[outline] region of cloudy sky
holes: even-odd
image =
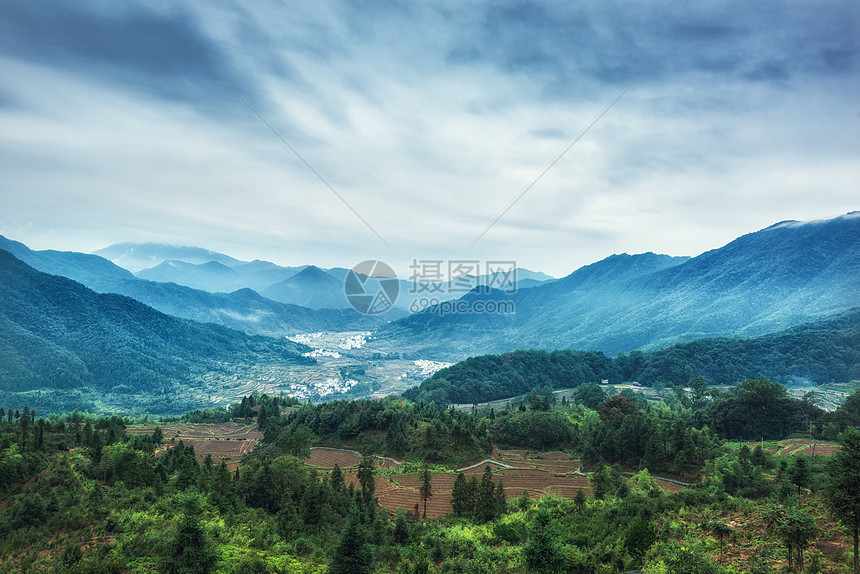
[[[91,251],[119,241],[152,241],[201,246],[245,259],[261,258],[288,265],[348,266],[367,258],[382,258],[403,271],[412,259],[505,259],[559,276],[616,252],[694,255],[781,220],[830,218],[860,208],[860,41],[860,5],[856,1],[720,3],[495,2],[149,2],[4,0],[0,5],[0,233],[32,247]],[[596,119],[601,118],[479,241],[470,246]],[[276,131],[318,174],[310,170],[271,130]]]

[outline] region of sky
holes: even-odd
[[[0,233],[35,248],[90,252],[117,242],[157,242],[204,247],[246,260],[263,259],[286,265],[351,266],[365,259],[382,259],[404,273],[413,260],[508,260],[558,277],[615,253],[652,252],[693,256],[782,220],[824,219],[860,209],[860,4],[853,0],[805,2],[518,2],[465,0],[454,2],[221,2],[5,0],[0,5]]]

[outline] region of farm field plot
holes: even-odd
[[[224,461],[232,471],[238,467],[243,455],[251,452],[257,443],[262,437],[262,433],[258,432],[255,424],[243,425],[233,422],[214,424],[174,424],[160,425],[164,436],[164,442],[169,445],[181,440],[186,446],[193,446],[199,462],[202,462],[207,454],[211,455],[214,465]],[[125,432],[134,435],[151,435],[157,425],[150,424],[130,427]]]
[[[789,439],[774,443],[766,444],[764,451],[775,456],[791,456],[795,455],[818,456],[828,456],[833,454],[839,450],[840,446],[836,443],[806,439]],[[752,450],[761,443],[757,442],[746,442],[747,446]]]
[[[325,470],[333,469],[335,464],[339,465],[341,469],[346,469],[358,465],[360,458],[354,454],[347,452],[324,448],[312,448],[310,458],[306,460],[306,464]]]
[[[399,509],[414,511],[416,503],[423,514],[423,505],[418,488],[413,489],[400,487],[384,477],[375,476],[375,496],[379,497],[379,502],[382,507],[395,512]],[[433,493],[427,504],[427,518],[437,518],[442,517],[452,512],[450,490],[446,492],[441,490],[442,486],[436,487],[436,480],[446,474],[434,474],[431,480],[433,487]],[[350,473],[344,475],[346,484],[353,482],[358,489],[359,485],[355,474]],[[397,475],[391,478],[399,479],[405,476],[418,476],[416,475]]]

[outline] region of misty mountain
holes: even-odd
[[[214,368],[223,369],[225,363],[269,361],[306,363],[310,360],[300,355],[309,348],[288,340],[251,336],[218,325],[202,324],[172,317],[122,295],[97,293],[70,279],[37,271],[5,250],[0,250],[0,378],[5,392],[26,392],[35,389],[89,389],[104,392],[159,395],[176,391],[194,375]]]
[[[343,281],[315,266],[310,265],[295,275],[283,281],[270,286],[261,291],[261,295],[273,300],[318,309],[326,308],[333,309],[340,309],[351,308],[345,296]]]
[[[273,263],[257,260],[232,266],[213,261],[198,264],[175,260],[169,260],[151,268],[141,270],[135,273],[138,278],[162,282],[170,282],[213,293],[222,292],[230,292],[244,288],[249,288],[260,292],[272,285],[284,281],[298,273],[306,267],[282,267]]]
[[[468,303],[510,301],[516,312],[488,314],[444,313],[445,308],[432,308],[392,324],[382,336],[418,345],[440,357],[456,357],[517,348],[576,348],[614,353],[640,348],[653,349],[696,338],[733,335],[754,336],[786,328],[860,305],[860,214],[854,213],[830,220],[817,222],[783,222],[744,236],[723,247],[690,259],[651,254],[611,256],[554,282],[522,290],[510,295],[485,290],[470,293]]]
[[[231,292],[246,286],[239,273],[232,268],[216,261],[197,264],[176,260],[168,260],[154,267],[138,271],[135,276],[143,279],[161,282],[171,282],[197,289],[205,290],[211,292]]]
[[[197,247],[177,246],[154,243],[139,243],[125,242],[111,245],[105,248],[95,251],[94,254],[109,260],[121,267],[130,271],[135,272],[156,266],[166,261],[181,261],[194,264],[202,264],[214,261],[227,266],[239,265],[243,262],[227,255]]]
[[[363,330],[376,328],[381,320],[349,310],[317,310],[271,301],[248,289],[243,289],[230,293],[211,293],[171,283],[163,283],[141,279],[99,256],[70,252],[48,251],[33,251],[21,243],[0,236],[0,249],[5,249],[29,265],[42,272],[64,276],[79,282],[100,293],[115,293],[131,297],[162,312],[178,317],[206,323],[214,323],[252,334],[280,336],[303,332],[334,330]]]

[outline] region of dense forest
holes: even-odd
[[[158,425],[148,434],[129,433],[133,420],[75,413],[43,418],[28,408],[0,408],[0,572],[329,572],[333,573],[534,572],[615,573],[634,569],[671,574],[792,571],[799,572],[849,571],[860,520],[860,431],[860,393],[855,393],[831,416],[809,408],[810,421],[829,421],[843,448],[828,456],[774,456],[760,445],[725,443],[733,428],[707,425],[715,404],[750,410],[785,399],[781,386],[762,377],[743,381],[731,397],[719,398],[700,385],[655,404],[629,392],[598,399],[594,392],[556,405],[548,388],[534,390],[524,401],[505,409],[454,410],[392,397],[377,401],[306,403],[287,397],[250,396],[227,410],[198,411],[158,423],[216,427],[228,421],[254,425],[265,437],[235,470],[165,435]],[[457,465],[494,456],[504,448],[565,452],[581,457],[588,476],[588,496],[581,487],[574,496],[509,496],[502,484],[507,476],[488,465],[469,479]],[[424,477],[419,489],[425,505],[393,511],[380,506],[377,485],[381,472],[395,480],[408,471]],[[313,445],[352,448],[364,454],[355,469],[321,471],[305,462]],[[446,517],[426,519],[426,502],[438,493],[441,476],[452,478],[451,506]],[[774,438],[788,438],[777,411],[749,411]],[[672,492],[659,487],[652,476],[667,472],[691,485]],[[404,461],[395,469],[375,465],[376,454]]]
[[[146,398],[176,396],[193,375],[232,364],[247,362],[263,363],[267,362],[313,364],[315,360],[301,355],[308,347],[288,340],[247,335],[221,326],[197,323],[168,316],[127,297],[110,294],[98,294],[71,280],[38,272],[0,249],[0,380],[3,384],[0,400],[18,402],[13,393],[44,389],[42,405],[62,405],[65,399],[74,404],[74,396],[86,390],[99,393],[142,395],[138,408],[147,409]]]
[[[683,386],[696,377],[704,377],[710,384],[722,386],[734,385],[744,379],[761,375],[785,383],[819,384],[837,381],[843,382],[860,378],[860,308],[830,318],[807,324],[774,334],[751,338],[700,339],[653,352],[634,351],[609,357],[598,351],[522,351],[471,358],[439,371],[419,385],[403,394],[410,399],[431,402],[444,406],[450,403],[468,404],[508,398],[522,394],[537,386],[548,386],[555,389],[576,387],[585,383],[635,381],[647,386]]]

